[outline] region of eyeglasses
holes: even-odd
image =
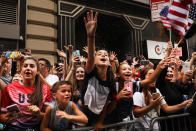
[[[42,66],[47,66],[45,64],[39,63],[40,68]]]

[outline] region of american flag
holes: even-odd
[[[166,28],[170,30],[171,28],[171,26],[169,22],[167,17],[169,9],[169,6],[165,6],[161,11],[160,14],[160,18],[162,22],[162,23]]]
[[[183,0],[174,0],[171,7],[170,7],[169,11],[168,16],[167,16],[170,23],[174,30],[176,30],[181,36],[182,37],[186,34],[188,22],[188,17],[190,6],[189,4],[185,4],[184,5]]]
[[[196,19],[196,4],[192,4],[190,8],[188,22],[187,31],[188,31],[193,23]]]

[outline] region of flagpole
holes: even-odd
[[[183,39],[184,38],[181,38],[177,45],[177,48],[181,42]]]
[[[171,42],[172,33],[170,28],[169,30],[169,34],[170,42]]]
[[[188,59],[190,58],[190,53],[189,55],[190,51],[189,53],[189,47],[188,40],[186,40],[187,47]]]

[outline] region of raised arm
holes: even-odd
[[[178,79],[179,75],[177,74],[179,74],[178,69],[179,71],[180,63],[179,65],[180,59],[178,58],[174,58],[172,62],[174,62],[171,64],[175,66],[173,66],[174,68],[174,73],[172,74],[174,74],[172,79],[171,82],[176,82]]]
[[[93,13],[93,11],[91,10],[90,14],[88,11],[87,14],[87,18],[84,17],[84,21],[87,35],[87,41],[88,45],[87,43],[88,49],[88,59],[86,67],[86,72],[89,73],[93,70],[94,66],[95,56],[95,34],[97,26],[97,18],[98,14],[97,11],[94,18]]]
[[[6,63],[8,59],[6,58],[5,57],[6,52],[3,52],[1,56],[0,63],[0,78],[2,76],[2,73],[5,62]],[[2,89],[2,91],[5,87],[6,86],[2,80],[0,79],[0,89]]]
[[[117,68],[119,67],[119,63],[117,57],[116,58],[117,54],[113,51],[111,51],[110,54],[110,60],[112,68],[112,72],[115,73],[116,73]]]
[[[1,56],[0,63],[0,76],[2,76],[3,65],[4,65],[7,60],[7,58],[5,58],[5,56],[6,52],[3,52]]]
[[[65,78],[67,75],[67,65],[68,67],[67,61],[67,57],[66,53],[62,50],[61,51],[57,49],[56,52],[57,50],[58,55],[64,59],[63,72],[63,77]]]
[[[76,61],[80,60],[79,59],[78,57],[74,57],[73,59],[72,57],[72,65],[71,63],[72,66],[69,71],[68,75],[66,76],[65,81],[70,81],[72,77],[74,72],[76,69]]]
[[[166,55],[165,57],[169,57],[172,52],[173,46],[171,41],[169,41],[167,46]]]
[[[193,65],[194,67],[194,63],[196,60],[196,52],[193,52],[192,55],[190,62],[190,68],[194,68]]]
[[[141,81],[141,86],[143,86],[148,85],[148,84],[153,82],[156,81],[156,80],[163,69],[167,67],[170,61],[170,58],[168,57],[166,58],[159,63],[155,70],[149,78],[150,79],[145,79]]]
[[[70,64],[72,64],[73,50],[73,46],[71,45],[67,45],[69,46],[64,46],[66,50],[67,50],[69,55],[69,60],[68,58],[69,62],[68,60],[69,66],[67,68],[67,70],[71,70],[70,69],[72,65]]]

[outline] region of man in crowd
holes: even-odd
[[[48,60],[44,58],[40,58],[38,61],[40,69],[40,73],[46,81],[49,86],[52,87],[54,83],[55,84],[58,80],[59,82],[59,79],[57,75],[54,75],[50,74],[51,65],[49,61],[50,60]]]

